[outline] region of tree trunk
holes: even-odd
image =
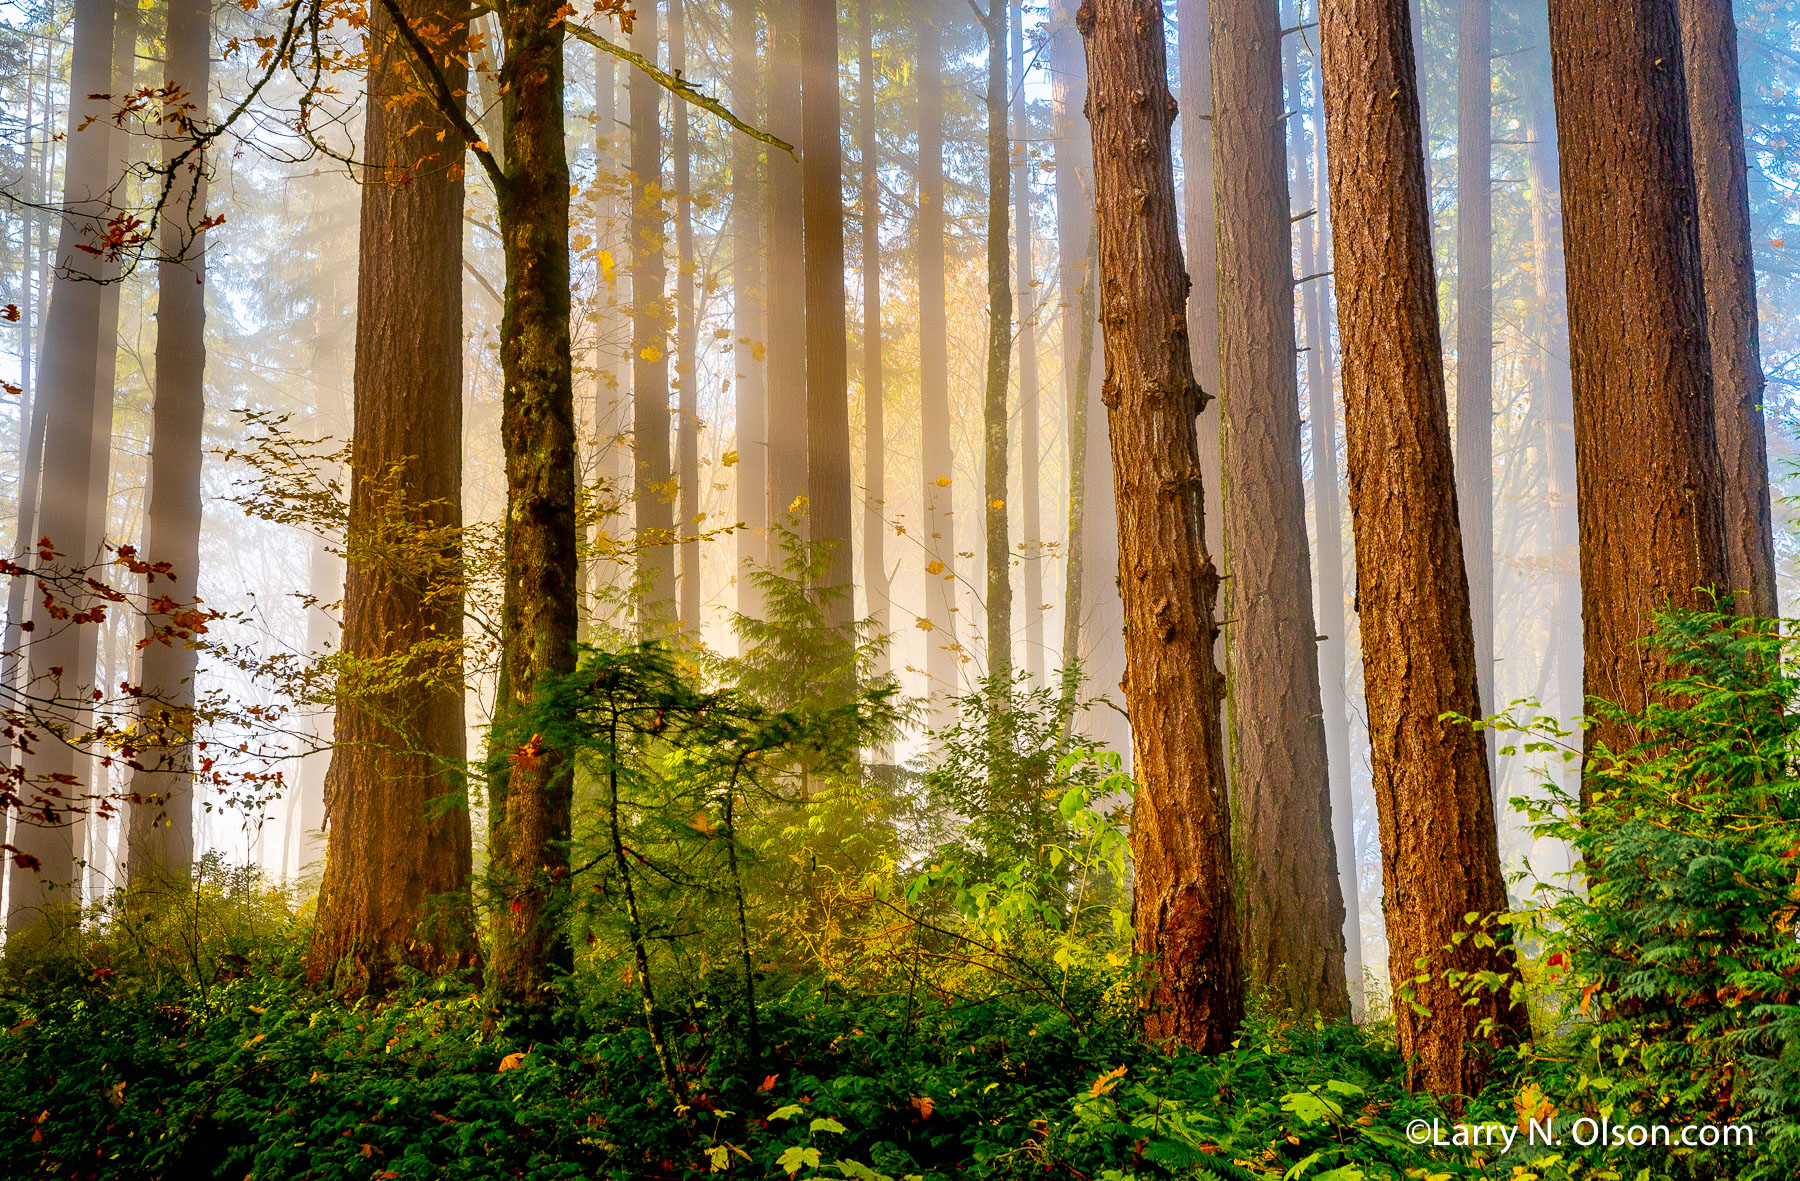
[[[1345,974],[1353,1020],[1365,1015],[1358,847],[1355,840],[1349,733],[1349,704],[1346,688],[1347,636],[1336,416],[1327,296],[1330,262],[1330,227],[1321,78],[1316,72],[1313,79],[1309,194],[1314,207],[1309,230],[1301,238],[1301,272],[1309,277],[1303,287],[1303,318],[1307,364],[1308,408],[1317,539],[1319,625],[1325,635],[1319,642],[1319,672],[1330,789],[1333,842],[1344,909]]]
[[[370,169],[363,190],[344,622],[334,750],[326,781],[326,860],[309,962],[312,977],[329,976],[355,990],[384,991],[397,961],[434,973],[475,962],[469,892],[471,837],[462,764],[465,756],[464,683],[461,662],[462,255],[464,188],[460,173],[445,168],[446,143],[456,145],[452,127],[416,89],[416,65],[385,9],[373,10],[366,154]],[[452,41],[437,48],[452,88],[466,84],[454,10],[441,2],[406,0],[402,13],[415,28],[457,29]]]
[[[1480,712],[1497,710],[1495,691],[1493,524],[1493,347],[1491,131],[1492,87],[1490,0],[1459,0],[1457,184],[1456,373],[1455,472],[1469,588]],[[1494,731],[1483,731],[1491,782],[1497,790]]]
[[[943,142],[942,8],[926,2],[918,15],[918,243],[922,496],[925,622],[927,687],[933,696],[957,692],[960,650],[955,619],[957,561],[948,383]],[[941,705],[934,716],[947,721]]]
[[[560,23],[553,0],[519,0],[503,16],[507,50],[502,79],[508,93],[504,179],[497,189],[500,226],[506,247],[506,304],[501,327],[502,431],[507,475],[506,584],[502,607],[503,654],[489,766],[491,871],[497,885],[489,983],[497,998],[540,1005],[549,971],[572,963],[565,932],[572,768],[555,754],[535,754],[520,722],[543,682],[574,670],[579,594],[575,539],[576,451],[572,383],[568,235],[569,179],[563,118],[564,68]],[[653,93],[632,104],[634,122],[655,109]],[[649,44],[654,45],[654,25],[640,14],[638,29],[650,28]],[[666,461],[667,403],[660,418]]]
[[[1068,464],[1067,529],[1058,732],[1067,740],[1081,686],[1084,628],[1088,614],[1087,560],[1091,489],[1087,473],[1091,420],[1093,346],[1098,327],[1095,293],[1091,154],[1081,109],[1085,96],[1084,62],[1070,0],[1055,0],[1050,11],[1049,47],[1059,280],[1063,394],[1067,427]]]
[[[1222,455],[1228,475],[1223,493],[1230,734],[1231,778],[1247,983],[1291,1012],[1341,1017],[1349,1010],[1343,971],[1343,908],[1336,873],[1307,540],[1294,334],[1294,292],[1285,126],[1280,22],[1277,0],[1213,0],[1210,12],[1214,170],[1217,212]]]
[[[738,612],[753,619],[762,617],[762,597],[751,575],[768,559],[767,534],[770,519],[765,300],[762,222],[765,208],[761,146],[741,133],[732,139],[732,204],[730,218],[732,260],[733,342],[737,466],[736,507],[741,526],[737,533],[736,599]],[[741,118],[756,124],[761,109],[758,77],[757,0],[731,0],[731,88],[733,107]]]
[[[829,548],[829,559],[817,586],[828,594],[822,606],[827,624],[846,627],[853,614],[852,496],[849,439],[843,181],[836,0],[803,0],[801,18],[803,254],[805,274],[806,456],[809,538]]]
[[[1695,588],[1729,586],[1723,488],[1717,447],[1694,181],[1690,154],[1676,0],[1645,0],[1626,7],[1551,1],[1549,23],[1560,155],[1578,491],[1586,693],[1640,711],[1667,670],[1656,651],[1637,642],[1656,629],[1655,615],[1669,605],[1698,607],[1711,601]],[[1586,731],[1587,743],[1622,751],[1633,736],[1608,723]]]
[[[1021,0],[1011,0],[1009,54],[1012,62],[1011,114],[1014,140],[1012,187],[1015,219],[1014,241],[1018,319],[1022,584],[1025,598],[1024,644],[1026,665],[1032,685],[1042,685],[1045,673],[1044,598],[1042,559],[1040,401],[1038,364],[1037,301],[1033,240],[1034,231],[1030,177],[1030,147],[1034,140],[1025,98],[1024,76],[1028,67],[1023,36],[1023,5]]]
[[[807,421],[806,284],[803,212],[803,168],[789,153],[772,150],[768,154],[768,345],[768,514],[771,525],[788,527],[790,514],[807,492],[807,439],[797,425]],[[788,142],[805,147],[802,117],[800,29],[803,13],[797,0],[778,0],[767,7],[769,54],[768,129]]]
[[[1765,381],[1760,356],[1754,259],[1751,245],[1743,116],[1741,110],[1737,34],[1731,0],[1680,0],[1681,35],[1709,342],[1712,368],[1715,430],[1724,492],[1725,544],[1731,588],[1739,594],[1734,610],[1770,618],[1779,615],[1764,413]]]
[[[1576,506],[1576,471],[1557,156],[1558,152],[1546,25],[1529,31],[1544,48],[1532,58],[1532,82],[1527,91],[1530,144],[1526,160],[1531,199],[1534,291],[1534,335],[1539,343],[1534,369],[1534,404],[1543,421],[1554,592],[1550,630],[1558,709],[1567,726],[1584,711],[1582,688],[1582,622]],[[1579,766],[1566,769],[1578,778]]]
[[[205,406],[205,239],[196,229],[206,215],[207,183],[202,159],[196,152],[170,178],[174,194],[160,228],[154,401],[143,545],[144,560],[169,563],[173,584],[159,592],[152,581],[149,594],[192,601],[199,577]],[[167,614],[147,618],[140,681],[139,728],[151,740],[131,781],[132,803],[126,816],[125,857],[129,884],[136,889],[187,883],[194,852],[193,729],[198,653],[169,635],[176,622]],[[178,0],[167,7],[165,85],[164,163],[171,167],[192,142],[183,138],[191,118],[205,120],[210,81],[210,6],[202,0]],[[459,242],[460,195],[452,219]],[[190,116],[182,113],[189,101],[198,108]]]
[[[1502,912],[1506,906],[1484,744],[1472,727],[1440,719],[1448,711],[1472,717],[1477,707],[1473,638],[1458,523],[1432,258],[1418,90],[1405,0],[1349,0],[1324,12],[1321,34],[1347,439],[1373,782],[1382,830],[1384,898],[1399,1045],[1408,1062],[1407,1082],[1446,1097],[1478,1094],[1491,1066],[1491,1055],[1469,1051],[1482,1021],[1496,1023],[1495,1046],[1506,1033],[1528,1031],[1526,1012],[1489,993],[1468,1006],[1445,972],[1488,970],[1510,975],[1513,955],[1500,927],[1497,947],[1452,939],[1469,928],[1463,915]]]
[[[873,0],[861,0],[859,7],[859,128],[863,333],[862,384],[864,415],[865,481],[863,523],[863,576],[868,612],[878,633],[886,637],[890,624],[889,600],[890,589],[885,568],[885,427],[880,225],[881,215],[873,38]],[[889,648],[884,642],[877,655],[876,677],[885,677],[889,667]]]
[[[984,27],[987,40],[986,140],[987,154],[987,199],[986,244],[988,312],[985,388],[983,406],[987,664],[996,718],[1010,695],[1013,675],[1011,557],[1008,496],[1009,434],[1008,392],[1014,301],[1010,281],[1008,83],[1005,9],[1000,0],[989,0]]]
[[[670,316],[666,298],[666,247],[668,230],[662,179],[661,88],[646,72],[633,69],[628,84],[631,111],[630,152],[633,209],[631,243],[633,329],[632,354],[634,505],[638,551],[639,635],[644,638],[665,638],[677,621],[674,551],[674,500],[670,455],[669,377]],[[639,9],[631,36],[631,47],[652,61],[657,57],[658,37],[656,4]]]
[[[701,629],[700,544],[696,536],[702,521],[698,429],[697,325],[693,276],[695,261],[691,190],[688,103],[671,102],[671,146],[676,227],[677,419],[677,477],[680,513],[675,532],[680,540],[679,618],[683,635],[697,640]],[[684,0],[669,0],[669,52],[672,71],[679,73],[686,69],[686,28]]]
[[[77,98],[69,103],[55,283],[41,344],[39,394],[47,408],[37,530],[63,556],[33,565],[45,576],[89,567],[97,540],[86,535],[102,292],[100,259],[79,249],[103,231],[111,211],[106,198],[111,101],[103,97]],[[15,787],[20,801],[13,844],[7,929],[14,934],[46,917],[45,908],[76,902],[75,830],[87,806],[88,787],[75,781],[79,758],[75,745],[41,733]],[[89,723],[89,685],[75,684],[82,646],[94,644],[97,625],[55,620],[40,602],[31,611],[35,627],[24,660],[34,694],[55,699],[40,710],[40,728],[78,739]],[[76,0],[69,93],[74,96],[104,96],[108,89],[116,0]],[[85,601],[67,605],[85,611]]]
[[[1203,390],[1217,392],[1220,380],[1219,260],[1215,204],[1213,98],[1214,87],[1210,43],[1210,0],[1176,0],[1183,174],[1183,226],[1190,281],[1187,304],[1188,333],[1192,344],[1196,376]],[[1205,490],[1208,552],[1225,560],[1222,501],[1223,486],[1221,405],[1210,398],[1200,415],[1197,429],[1202,481]],[[1224,656],[1222,644],[1216,658]]]
[[[1219,711],[1224,688],[1213,655],[1218,580],[1206,547],[1194,420],[1206,397],[1194,378],[1185,317],[1187,286],[1178,234],[1170,135],[1177,107],[1168,90],[1161,8],[1154,0],[1084,0],[1076,17],[1085,45],[1090,86],[1087,109],[1093,132],[1105,382],[1119,529],[1121,585],[1126,621],[1126,699],[1133,718],[1134,769],[1140,786],[1133,813],[1135,951],[1155,959],[1157,977],[1145,1032],[1211,1052],[1227,1049],[1244,1012],[1238,926],[1233,894],[1229,812]]]

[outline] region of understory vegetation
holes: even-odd
[[[861,766],[849,754],[878,738],[897,708],[881,685],[848,701],[780,700],[780,686],[807,682],[758,674],[776,655],[754,642],[726,692],[660,647],[592,654],[543,707],[538,735],[582,754],[575,902],[565,919],[577,952],[547,1011],[496,1008],[472,974],[407,974],[381,999],[321,993],[303,970],[310,907],[284,887],[209,855],[181,889],[117,897],[77,921],[43,925],[8,946],[0,1013],[0,1151],[10,1175],[70,1178],[413,1178],[578,1177],[1109,1178],[1787,1177],[1800,1163],[1800,875],[1800,802],[1792,772],[1797,713],[1792,641],[1760,622],[1687,615],[1669,620],[1658,640],[1682,674],[1638,725],[1641,745],[1600,761],[1587,811],[1554,791],[1529,806],[1538,829],[1579,849],[1592,884],[1538,883],[1511,918],[1531,983],[1500,982],[1531,1001],[1538,1029],[1461,1108],[1403,1088],[1404,1065],[1379,1011],[1361,1027],[1256,1006],[1229,1052],[1213,1056],[1147,1045],[1139,1035],[1140,964],[1129,957],[1127,810],[1132,787],[1117,758],[1068,737],[1049,698],[1020,697],[1014,725],[990,726],[987,691],[962,701],[961,750],[925,771]],[[857,671],[856,642],[831,629],[784,628],[782,664]],[[1604,1127],[1748,1125],[1755,1145],[1611,1144]],[[1571,736],[1504,717],[1530,752],[1556,756]],[[987,819],[938,832],[917,819],[937,808]],[[807,610],[769,578],[778,612]],[[966,756],[990,741],[1006,745],[993,760]]]

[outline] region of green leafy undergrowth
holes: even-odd
[[[1439,1116],[1434,1102],[1399,1090],[1400,1064],[1388,1039],[1355,1027],[1249,1022],[1235,1050],[1217,1057],[1162,1053],[1137,1043],[1129,1019],[1076,1025],[1053,1005],[1025,1000],[829,994],[807,979],[767,990],[760,1059],[747,1057],[728,981],[680,1000],[666,1015],[688,1090],[686,1106],[672,1101],[627,990],[591,977],[571,983],[540,1041],[510,1034],[466,984],[442,980],[381,1004],[344,1005],[315,993],[275,960],[256,959],[236,978],[151,991],[104,976],[0,1000],[0,1154],[9,1175],[68,1178],[398,1179],[754,1177],[783,1178],[1238,1177],[1329,1178],[1481,1175],[1467,1152],[1414,1148],[1398,1132],[1408,1119]],[[1105,980],[1092,980],[1088,1011],[1102,1011]]]

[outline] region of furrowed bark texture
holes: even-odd
[[[1490,0],[1459,0],[1457,169],[1456,382],[1455,457],[1459,513],[1469,585],[1479,705],[1482,712],[1496,711],[1494,655],[1493,384],[1492,181],[1492,72]],[[1495,772],[1493,732],[1484,732],[1491,778]]]
[[[1008,391],[1012,342],[1013,298],[1010,282],[1010,194],[1006,28],[1006,7],[998,0],[990,0],[986,13],[987,63],[986,117],[987,179],[986,249],[988,313],[984,403],[984,464],[985,579],[988,673],[995,697],[996,717],[1010,691],[1013,671],[1011,557],[1009,526],[1009,432]]]
[[[936,697],[959,691],[959,649],[955,619],[957,561],[948,383],[945,254],[946,246],[943,117],[941,6],[923,2],[918,15],[918,249],[922,488],[922,515],[924,574],[926,665],[930,692]],[[940,721],[948,721],[941,704],[933,712]]]
[[[771,524],[787,527],[796,501],[807,494],[807,439],[799,425],[807,421],[806,296],[803,250],[803,165],[785,152],[771,149],[767,154],[768,268],[768,514]],[[805,147],[803,138],[799,22],[803,17],[799,0],[784,0],[768,5],[769,74],[768,110],[769,130],[789,142]]]
[[[1740,91],[1737,34],[1731,0],[1680,0],[1681,35],[1713,384],[1715,430],[1723,486],[1727,560],[1731,588],[1739,593],[1734,610],[1770,618],[1779,614],[1773,540],[1764,409],[1765,380],[1760,355],[1754,261],[1750,235],[1746,153]]]
[[[836,627],[847,626],[853,613],[852,502],[848,411],[843,179],[836,0],[802,0],[801,33],[802,83],[802,148],[806,326],[806,457],[809,539],[830,548],[829,562],[819,581],[820,589],[843,589],[824,601],[826,622]]]
[[[638,550],[639,633],[642,638],[665,638],[677,621],[674,508],[677,495],[671,468],[669,389],[671,312],[666,295],[667,216],[662,178],[661,87],[643,70],[632,69],[628,83],[631,113],[630,152],[633,209],[631,243],[633,329],[632,355],[634,506]],[[640,10],[630,39],[634,50],[655,61],[658,44],[656,6]]]
[[[767,529],[769,525],[766,334],[762,220],[764,204],[762,148],[755,140],[740,134],[732,139],[732,265],[733,349],[737,466],[736,513],[743,526],[736,534],[738,561],[736,581],[737,609],[742,615],[761,618],[762,598],[750,574],[767,560]],[[733,0],[731,14],[732,57],[731,88],[733,109],[745,120],[756,123],[761,113],[757,45],[757,0]]]
[[[1695,588],[1729,586],[1723,492],[1715,433],[1712,380],[1676,0],[1634,0],[1613,6],[1551,0],[1549,22],[1559,143],[1577,474],[1586,693],[1639,711],[1667,670],[1656,651],[1637,642],[1656,628],[1655,615],[1671,604],[1697,606],[1711,602]],[[1632,737],[1610,723],[1586,731],[1586,742],[1621,751]]]
[[[1477,704],[1474,652],[1456,502],[1432,260],[1417,89],[1406,0],[1346,0],[1324,11],[1321,33],[1348,455],[1373,783],[1381,826],[1384,896],[1392,981],[1432,1014],[1424,1018],[1398,999],[1393,1009],[1409,1085],[1449,1097],[1478,1094],[1492,1055],[1469,1051],[1481,1021],[1492,1019],[1502,1035],[1528,1030],[1525,1012],[1485,992],[1472,1006],[1443,978],[1446,970],[1511,972],[1510,946],[1480,947],[1472,937],[1451,948],[1468,912],[1488,914],[1506,909],[1484,744],[1473,728],[1439,719],[1446,711],[1472,716]]]
[[[88,492],[102,292],[99,259],[77,248],[105,232],[110,100],[78,97],[67,106],[62,210],[56,244],[56,278],[44,326],[38,398],[47,406],[37,536],[23,539],[29,547],[45,536],[62,557],[31,565],[46,574],[85,568],[94,562],[97,539],[87,537]],[[23,930],[45,917],[45,907],[77,901],[76,834],[91,786],[76,782],[80,760],[74,745],[42,733],[24,764],[14,843],[6,921],[9,933]],[[40,712],[46,727],[78,737],[89,724],[88,699],[92,686],[76,684],[82,646],[94,644],[98,626],[54,618],[34,589],[30,615],[35,624],[25,656],[25,677],[33,695],[55,699]],[[108,91],[116,0],[78,0],[74,8],[69,93],[76,96],[103,95]],[[85,600],[61,604],[77,612],[88,608]]]
[[[1340,1017],[1349,1011],[1343,971],[1343,907],[1336,872],[1307,539],[1294,333],[1294,298],[1279,10],[1276,0],[1211,0],[1212,121],[1219,263],[1218,287],[1224,526],[1231,790],[1247,985],[1290,1011]]]
[[[862,386],[864,415],[863,574],[868,613],[880,634],[887,635],[889,628],[889,588],[884,559],[885,523],[885,437],[880,224],[881,220],[875,74],[873,48],[873,0],[863,0],[859,6],[859,93],[860,213],[863,320]],[[887,675],[890,652],[883,644],[877,656],[876,677]]]
[[[205,217],[206,181],[198,153],[183,164],[174,182],[176,194],[160,228],[155,379],[147,509],[142,556],[150,563],[167,562],[176,579],[165,592],[177,600],[194,598],[199,575],[205,404],[205,271],[203,241],[193,228]],[[198,653],[174,637],[145,646],[141,671],[140,727],[158,746],[132,775],[125,836],[127,880],[134,887],[188,879],[193,853],[193,720]],[[181,97],[165,106],[170,130],[181,126],[177,108],[190,97],[209,93],[210,6],[200,0],[178,0],[167,8],[165,86]],[[186,145],[178,136],[164,143],[164,161],[170,165]],[[146,622],[146,639],[176,622],[154,614]],[[460,243],[460,201],[453,222]]]
[[[1157,961],[1145,1033],[1211,1052],[1227,1048],[1244,1013],[1238,927],[1233,895],[1229,813],[1219,711],[1224,686],[1212,653],[1218,580],[1206,548],[1194,420],[1205,396],[1194,378],[1186,328],[1187,283],[1178,235],[1170,135],[1177,108],[1168,90],[1161,8],[1156,0],[1084,0],[1076,17],[1085,44],[1089,83],[1087,108],[1093,139],[1107,406],[1119,531],[1120,580],[1126,623],[1126,701],[1131,714],[1138,795],[1133,813],[1135,950]]]
[[[342,649],[348,661],[335,714],[335,748],[325,782],[328,845],[308,971],[356,990],[384,991],[397,961],[434,973],[474,963],[470,907],[471,837],[464,778],[465,730],[461,648],[462,247],[464,191],[458,138],[413,81],[418,67],[384,8],[372,11],[371,33],[379,50],[370,67],[366,157],[374,167],[362,190],[353,436]],[[435,48],[453,88],[467,84],[454,6],[433,0],[408,3],[403,15]]]
[[[519,723],[543,682],[574,670],[579,591],[575,541],[576,457],[571,361],[568,221],[569,181],[563,116],[564,62],[556,6],[548,0],[511,4],[503,19],[507,50],[502,80],[507,87],[505,182],[498,194],[500,223],[506,246],[506,305],[501,331],[503,380],[502,430],[508,493],[504,549],[509,574],[502,606],[503,654],[495,722],[497,746],[490,761],[490,859],[497,890],[489,982],[496,998],[533,1006],[544,1003],[543,986],[553,969],[568,968],[571,954],[561,925],[566,907],[572,768],[553,752],[536,753]],[[633,95],[634,122],[655,107]],[[666,454],[666,403],[661,423]]]

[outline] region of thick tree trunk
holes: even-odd
[[[699,637],[701,624],[700,544],[696,536],[702,524],[697,369],[697,312],[694,294],[694,241],[690,175],[691,161],[687,102],[671,103],[671,143],[676,247],[677,437],[676,475],[679,492],[679,518],[676,524],[680,555],[679,616],[682,633],[691,639]],[[672,70],[678,73],[686,70],[686,25],[684,0],[669,0],[669,56]]]
[[[1760,357],[1754,259],[1751,247],[1743,116],[1741,109],[1737,36],[1731,0],[1680,0],[1681,35],[1709,341],[1712,367],[1715,429],[1724,495],[1727,562],[1731,588],[1739,594],[1734,610],[1769,617],[1779,615],[1775,566],[1764,407],[1765,380]]]
[[[160,227],[154,400],[143,547],[146,562],[167,562],[175,577],[171,587],[149,592],[181,601],[195,598],[199,575],[205,406],[205,238],[195,230],[205,217],[207,187],[203,160],[195,153],[170,178],[175,196]],[[125,858],[129,884],[137,889],[187,883],[194,851],[193,731],[198,653],[169,634],[175,622],[165,614],[148,617],[140,674],[139,731],[153,738],[131,780],[132,801],[126,817]],[[181,138],[190,118],[204,120],[210,84],[210,5],[201,0],[177,0],[167,8],[165,87],[165,165],[172,166],[191,142]],[[461,193],[450,218],[459,243]],[[182,113],[190,101],[197,109],[190,116]],[[457,716],[459,746],[461,714],[459,699]]]
[[[1455,465],[1458,503],[1467,568],[1480,712],[1496,711],[1494,654],[1493,470],[1492,128],[1491,0],[1459,0],[1457,186],[1456,377]],[[1491,779],[1495,773],[1494,731],[1483,731]]]
[[[77,97],[68,107],[63,198],[56,251],[56,280],[42,338],[39,396],[47,406],[37,535],[48,538],[61,557],[35,566],[45,574],[81,569],[94,561],[97,540],[86,535],[102,290],[100,260],[79,248],[103,232],[110,211],[105,197],[111,103],[107,98]],[[80,760],[74,745],[43,733],[23,760],[6,922],[14,933],[46,917],[45,908],[77,901],[76,832],[90,786],[76,781]],[[42,727],[77,739],[89,723],[88,699],[92,686],[75,684],[82,646],[94,644],[97,625],[54,619],[39,601],[31,609],[34,626],[24,669],[34,695],[55,700],[41,711]],[[108,91],[116,0],[78,0],[75,6],[69,94],[102,97]]]
[[[941,7],[922,3],[917,25],[918,95],[918,254],[920,366],[923,555],[927,689],[934,697],[956,692],[960,686],[956,615],[957,561],[948,381],[945,240]],[[946,720],[940,704],[937,717]]]
[[[881,215],[873,36],[873,0],[861,0],[859,7],[859,122],[861,249],[863,324],[862,386],[864,413],[864,450],[865,472],[862,563],[868,613],[880,635],[888,635],[890,589],[885,568],[885,385],[883,369],[882,258],[880,235]],[[885,677],[889,667],[889,648],[884,642],[877,656],[876,677]]]
[[[1212,121],[1219,269],[1219,325],[1224,527],[1231,777],[1246,981],[1288,1010],[1342,1017],[1349,1009],[1343,971],[1343,913],[1330,826],[1329,783],[1321,709],[1303,481],[1294,328],[1294,292],[1285,128],[1280,15],[1277,0],[1211,0]]]
[[[1355,840],[1349,733],[1349,705],[1346,687],[1347,631],[1343,569],[1343,533],[1337,450],[1337,411],[1333,388],[1332,350],[1327,296],[1330,262],[1330,225],[1321,76],[1315,71],[1312,98],[1312,139],[1307,157],[1311,167],[1310,186],[1304,187],[1313,204],[1310,232],[1302,235],[1301,271],[1308,278],[1303,287],[1303,318],[1307,365],[1308,410],[1316,523],[1319,617],[1319,675],[1329,777],[1333,842],[1344,910],[1345,974],[1353,1020],[1361,1020],[1365,1012],[1358,848]]]
[[[1009,56],[1012,62],[1011,113],[1014,142],[1011,183],[1014,207],[1015,288],[1018,311],[1021,525],[1022,586],[1025,599],[1024,643],[1026,667],[1033,685],[1042,685],[1045,673],[1044,598],[1042,559],[1040,404],[1036,279],[1033,249],[1034,229],[1030,180],[1030,149],[1035,137],[1028,118],[1024,81],[1028,66],[1023,35],[1023,3],[1013,0],[1010,6]]]
[[[370,30],[377,52],[370,66],[366,156],[372,169],[363,189],[343,649],[348,663],[340,680],[334,751],[326,782],[326,859],[308,971],[358,990],[383,991],[397,961],[433,972],[474,963],[470,907],[471,839],[463,768],[466,740],[460,643],[463,621],[460,563],[462,411],[462,179],[445,165],[460,162],[448,124],[414,83],[416,65],[385,9],[375,9]],[[441,3],[410,3],[401,12],[415,28],[455,29],[453,9]],[[464,86],[459,34],[436,49],[453,87]]]
[[[768,302],[768,513],[771,524],[786,527],[798,501],[807,494],[807,438],[797,425],[807,422],[806,283],[803,212],[803,171],[801,163],[788,153],[772,149],[768,154]],[[785,140],[805,148],[802,113],[800,27],[804,15],[798,0],[782,0],[767,7],[769,52],[768,129]]]
[[[845,627],[853,616],[852,487],[849,438],[843,181],[836,0],[802,0],[801,33],[803,206],[806,319],[806,456],[809,538],[830,548],[829,560],[817,586],[829,593],[822,606],[828,624]]]
[[[506,585],[502,608],[503,655],[489,768],[491,869],[497,888],[488,981],[497,998],[533,1005],[543,1003],[542,987],[551,971],[572,962],[565,933],[572,770],[564,758],[536,753],[520,722],[543,682],[574,670],[579,593],[575,540],[576,452],[571,361],[568,232],[569,179],[563,118],[564,64],[558,9],[550,0],[526,0],[509,6],[503,19],[507,52],[502,78],[508,92],[504,181],[497,189],[500,225],[506,246],[507,300],[500,333],[503,376],[502,432],[507,474]],[[634,122],[655,110],[654,95],[633,96]],[[666,401],[660,418],[666,458]]]
[[[633,209],[631,243],[633,331],[632,356],[634,507],[638,550],[639,635],[645,638],[665,638],[677,622],[674,538],[674,503],[678,494],[672,485],[669,401],[669,359],[671,316],[666,296],[667,215],[662,177],[661,88],[645,71],[633,70],[628,83],[631,110],[630,153]],[[652,3],[639,10],[631,36],[632,48],[653,61],[658,56],[657,9]]]
[[[1454,937],[1468,930],[1465,914],[1489,915],[1506,908],[1484,744],[1472,727],[1439,719],[1449,711],[1470,717],[1477,707],[1474,649],[1458,522],[1431,250],[1417,84],[1405,0],[1348,0],[1324,11],[1321,33],[1344,394],[1372,770],[1382,834],[1384,898],[1398,1038],[1408,1064],[1407,1083],[1446,1097],[1478,1094],[1491,1066],[1490,1054],[1472,1051],[1481,1022],[1493,1021],[1500,1036],[1528,1030],[1527,1014],[1500,994],[1481,993],[1472,1005],[1444,976],[1448,971],[1510,973],[1513,955],[1500,927],[1497,947]]]
[[[763,234],[764,195],[762,149],[753,139],[740,133],[732,139],[732,203],[730,221],[732,260],[733,338],[737,467],[736,508],[742,526],[737,532],[736,610],[747,617],[761,618],[762,598],[751,574],[768,560],[767,533],[769,522],[769,460]],[[757,0],[733,0],[731,24],[732,48],[731,87],[733,108],[741,118],[756,124],[761,109],[758,77]]]
[[[997,718],[1010,694],[1013,674],[1011,556],[1009,525],[1009,432],[1008,393],[1013,321],[1013,299],[1010,276],[1010,197],[1006,12],[1001,0],[989,0],[984,26],[987,42],[986,136],[987,164],[986,246],[988,313],[983,419],[983,445],[987,670],[994,699],[992,709]]]
[[[1620,6],[1551,0],[1549,25],[1560,155],[1577,471],[1586,693],[1640,711],[1667,670],[1655,650],[1641,644],[1664,607],[1710,603],[1696,588],[1729,586],[1723,488],[1717,446],[1694,180],[1691,161],[1676,0],[1643,0]],[[1586,731],[1587,742],[1622,751],[1633,737],[1610,723]]]
[[[1170,134],[1177,106],[1169,93],[1161,9],[1156,0],[1084,0],[1076,18],[1084,39],[1090,85],[1087,110],[1093,131],[1101,308],[1106,360],[1105,389],[1119,526],[1121,587],[1126,619],[1126,698],[1132,715],[1137,797],[1133,813],[1135,950],[1157,962],[1146,1033],[1212,1052],[1228,1048],[1244,1010],[1237,921],[1233,895],[1229,812],[1219,711],[1224,688],[1213,655],[1218,580],[1206,548],[1194,419],[1206,396],[1194,379],[1185,315],[1187,289],[1178,234]]]

